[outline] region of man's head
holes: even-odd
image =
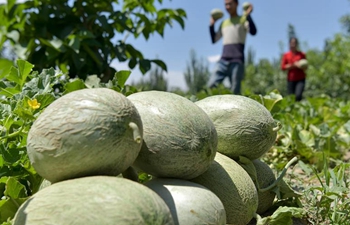
[[[291,37],[293,38],[290,38],[289,42],[290,50],[293,51],[297,51],[298,47],[298,39],[295,37]]]
[[[225,0],[225,7],[227,11],[230,15],[234,15],[238,13],[237,12],[238,0]]]

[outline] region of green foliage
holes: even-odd
[[[294,101],[290,96],[277,102],[271,111],[274,118],[284,125],[279,132],[275,145],[265,159],[271,163],[274,163],[277,168],[281,168],[281,164],[285,163],[291,158],[297,155],[309,163],[317,165],[319,169],[322,169],[323,162],[322,155],[325,154],[329,157],[337,159],[341,159],[349,148],[350,144],[350,135],[349,130],[350,116],[349,112],[350,108],[350,102],[347,102],[339,100],[337,101],[328,97],[310,98],[299,103]],[[274,161],[271,162],[272,157]]]
[[[143,36],[147,41],[153,33],[163,36],[165,28],[176,22],[184,29],[185,10],[179,9],[156,8],[156,3],[162,4],[163,0],[140,1],[132,0],[94,1],[78,0],[80,1],[44,0],[27,1],[17,4],[15,0],[10,0],[5,4],[0,4],[0,48],[6,43],[10,43],[18,58],[26,60],[35,65],[35,69],[40,71],[45,68],[58,67],[64,72],[69,72],[70,77],[77,77],[85,79],[89,75],[96,74],[105,82],[113,78],[116,69],[110,67],[112,60],[116,59],[122,62],[128,62],[129,67],[133,69],[138,65],[140,70],[144,75],[151,67],[151,63],[154,63],[166,71],[167,67],[163,61],[156,59],[146,59],[141,52],[126,42],[127,36],[132,35],[136,38]]]
[[[184,73],[184,77],[189,91],[189,93],[194,95],[205,88],[208,82],[210,75],[208,64],[203,61],[203,59],[198,58],[194,50],[191,50],[190,55],[190,61],[187,63],[186,70]]]
[[[37,191],[42,179],[35,171],[29,161],[26,151],[26,140],[28,132],[32,123],[37,117],[42,109],[60,96],[60,93],[56,93],[54,89],[54,85],[64,85],[66,80],[62,79],[63,73],[51,69],[43,70],[40,74],[32,71],[33,65],[25,61],[18,60],[15,67],[11,67],[10,70],[4,70],[8,73],[1,72],[0,76],[2,79],[0,82],[1,89],[0,94],[1,98],[0,103],[0,109],[1,113],[0,122],[1,133],[0,140],[0,172],[1,176],[0,183],[1,200],[0,201],[0,222],[5,222],[9,217],[13,217],[18,208],[25,200],[29,196]]]
[[[350,224],[350,217],[349,213],[350,209],[350,199],[349,201],[350,189],[349,187],[350,183],[349,176],[350,168],[350,164],[341,162],[333,168],[330,168],[329,161],[326,156],[325,158],[322,171],[320,172],[312,165],[306,164],[299,162],[301,167],[306,175],[313,181],[311,185],[305,185],[304,196],[303,200],[304,204],[304,209],[308,211],[309,221],[313,224],[342,224],[346,225]]]
[[[299,208],[291,207],[279,207],[272,215],[264,218],[260,218],[258,217],[256,225],[281,225],[279,224],[288,225],[293,225],[293,221],[292,218],[302,218],[304,217],[306,213],[303,209]]]
[[[267,59],[260,59],[256,64],[252,64],[246,65],[245,72],[245,78],[242,84],[243,94],[245,95],[258,94],[262,94],[264,95],[274,90],[274,89],[278,89],[282,95],[286,95],[286,75],[280,68],[280,61],[275,59],[272,63]]]
[[[308,70],[307,85],[305,95],[310,96],[318,96],[322,94],[325,94],[334,98],[341,98],[346,100],[350,99],[348,94],[350,90],[350,38],[344,35],[339,34],[327,42],[327,48],[322,52],[314,50],[307,51],[307,56],[310,66]]]

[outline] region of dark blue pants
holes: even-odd
[[[302,96],[305,86],[305,78],[304,80],[296,81],[288,81],[287,87],[288,91],[289,96],[290,95],[294,94],[295,96],[295,100],[298,101],[302,100]]]
[[[219,84],[223,82],[226,77],[228,77],[231,85],[231,91],[235,94],[241,94],[241,83],[244,77],[244,64],[236,62],[228,62],[224,60],[220,59],[216,66],[216,67],[215,71],[209,82],[208,86],[211,88],[215,87]]]

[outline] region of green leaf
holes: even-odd
[[[40,102],[40,108],[44,109],[45,108],[49,105],[54,101],[57,99],[52,95],[54,94],[38,94],[40,95],[36,95],[35,97],[37,100],[39,104]]]
[[[0,91],[0,95],[3,95],[8,97],[12,97],[16,94],[20,93],[21,91],[18,86],[14,87],[10,87],[3,89],[3,87]]]
[[[27,197],[26,192],[25,186],[23,185],[14,178],[12,177],[10,177],[7,179],[5,193],[4,191],[5,196],[7,196],[13,199],[15,199]]]
[[[31,72],[34,66],[30,63],[26,61],[22,60],[17,60],[18,72],[19,72],[20,82],[21,87],[23,86],[28,76]]]
[[[16,83],[16,84],[20,84],[21,82],[21,78],[19,72],[19,70],[15,67],[11,67],[10,72],[5,78],[10,81],[12,81]]]
[[[15,66],[14,65],[12,61],[7,59],[0,59],[0,79],[2,79],[11,71],[11,67]]]
[[[69,41],[68,45],[75,53],[79,54],[80,44],[80,40],[76,35],[72,35],[69,37]]]
[[[120,87],[124,87],[125,83],[129,77],[131,73],[131,71],[125,70],[120,70],[122,71],[118,71],[115,75],[116,79],[117,77],[118,84]]]
[[[300,197],[301,195],[301,194],[293,190],[287,182],[283,179],[281,181],[277,183],[277,186],[274,186],[276,187],[271,190],[276,193],[276,197],[279,199],[286,199],[294,197]]]
[[[152,60],[150,61],[154,63],[161,68],[163,70],[167,72],[167,67],[165,63],[161,60],[159,60],[155,59],[157,60]]]
[[[129,62],[128,65],[130,69],[134,69],[137,63],[137,62],[136,58],[132,57]]]
[[[292,218],[303,218],[306,213],[305,209],[300,208],[290,207],[279,207],[273,214],[273,215],[263,218],[259,218],[257,221],[257,225],[293,225],[293,221]]]
[[[299,137],[302,142],[307,146],[311,147],[315,145],[315,140],[313,136],[309,131],[305,130],[301,130],[300,132],[299,130]]]
[[[142,73],[143,74],[144,74],[150,70],[151,69],[151,65],[150,60],[149,60],[143,59],[145,60],[140,60],[139,63],[139,68]]]
[[[65,83],[64,90],[65,88],[64,94],[65,94],[78,90],[86,88],[86,86],[84,82],[80,79],[77,79],[73,81],[66,84]]]
[[[0,200],[0,222],[4,222],[8,221],[9,218],[13,218],[15,214],[20,206],[22,204],[26,201],[26,197],[25,199],[16,199],[18,200],[10,199],[6,199]]]

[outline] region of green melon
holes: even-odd
[[[154,225],[170,225],[174,224],[170,211],[164,201],[152,190],[139,183],[122,178],[107,176],[91,176],[82,178],[72,179],[52,184],[38,192],[21,205],[14,218],[13,225],[65,225],[70,224],[83,225],[117,225],[143,224]]]
[[[123,95],[113,90],[105,88],[97,88],[93,89],[83,89],[66,94],[55,101],[44,110],[33,124],[29,132],[27,142],[27,150],[29,158],[33,166],[39,175],[51,182],[56,182],[68,179],[92,175],[117,175],[132,165],[138,154],[141,148],[142,142],[142,121],[134,105]]]
[[[307,68],[308,66],[308,61],[305,59],[299,59],[301,60],[297,61],[297,65],[298,67],[304,69],[302,68]]]
[[[277,132],[280,128],[273,118],[269,111],[260,103],[250,98],[239,95],[226,94],[228,95],[216,95],[205,98],[196,102],[196,104],[206,112],[213,122],[216,128],[218,137],[218,144],[217,151],[226,155],[234,159],[238,159],[239,156],[243,156],[252,160],[258,158],[268,151],[273,145],[277,135]]]
[[[217,152],[215,160],[206,172],[190,181],[200,184],[207,188],[219,197],[225,207],[227,219],[227,224],[238,225],[245,225],[252,219],[256,212],[258,205],[258,194],[255,186],[252,180],[246,171],[236,162],[232,159],[222,154]]]
[[[244,2],[242,5],[243,10],[245,11],[250,7],[251,3],[249,2]]]
[[[201,174],[208,169],[215,156],[217,145],[217,134],[214,125],[206,113],[194,103],[187,99],[179,95],[173,93],[158,91],[146,91],[132,94],[127,97],[136,107],[141,116],[144,129],[144,142],[140,152],[134,164],[135,168],[157,177],[188,179],[193,178]]]
[[[41,190],[51,185],[51,182],[45,179],[44,179],[40,185],[38,190],[40,191]]]
[[[210,13],[210,14],[214,20],[217,20],[223,17],[224,14],[221,9],[215,8],[211,10]]]
[[[201,185],[189,181],[178,179],[155,178],[150,181],[145,183],[145,185],[157,193],[165,202],[168,206],[172,214],[172,216],[176,225],[180,225],[184,224],[189,225],[207,224],[216,225],[226,225],[226,215],[224,207],[221,201],[213,192]]]
[[[259,159],[257,159],[252,161],[253,164],[256,170],[257,180],[259,190],[260,189],[266,188],[275,183],[276,179],[275,175],[271,168],[264,162]],[[262,192],[258,190],[258,196],[259,202],[257,212],[259,214],[261,214],[267,211],[273,204],[276,194],[276,193],[270,190],[267,190]]]

